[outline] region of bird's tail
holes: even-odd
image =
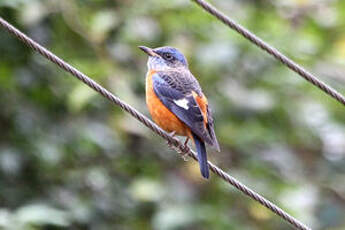
[[[204,178],[208,179],[209,177],[209,170],[208,166],[206,149],[205,144],[198,136],[193,133],[192,134],[193,138],[196,148],[198,155],[198,160],[200,168],[201,173]]]

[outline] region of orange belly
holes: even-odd
[[[156,95],[153,88],[152,79],[152,75],[155,73],[152,71],[147,75],[146,80],[146,102],[150,113],[152,117],[156,124],[160,126],[163,129],[168,132],[172,132],[175,131],[177,135],[183,136],[187,136],[189,134],[188,130],[189,130],[187,126],[175,115],[168,109],[167,109]]]

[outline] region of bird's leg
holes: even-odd
[[[186,137],[186,139],[184,143],[183,149],[185,150],[185,153],[187,153],[187,148],[188,146],[187,145],[189,141],[190,138],[188,137]]]
[[[188,137],[186,137],[186,139],[182,148],[181,149],[182,157],[184,161],[188,161],[188,147],[187,145],[190,138]]]
[[[175,138],[176,132],[176,131],[173,131],[168,134],[173,138],[174,136]],[[173,148],[174,147],[172,143],[170,143],[172,142],[168,140],[167,143],[170,148]]]

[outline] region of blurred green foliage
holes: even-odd
[[[345,124],[344,107],[276,61],[187,0],[164,1],[160,0],[0,0],[0,15],[36,40],[147,115],[144,92],[144,78],[146,71],[146,57],[136,46],[143,45],[154,47],[168,45],[176,47],[186,54],[192,71],[199,80],[215,112],[216,130],[223,152],[217,153],[209,152],[210,159],[239,179],[315,229],[340,230],[345,228]],[[31,50],[0,28],[0,229],[159,229],[163,230],[200,229],[292,229],[289,225],[264,208],[214,176],[208,182],[201,178],[197,164],[193,161],[185,162],[161,140],[141,124],[75,79]],[[215,0],[212,2],[233,18],[288,55],[344,94],[345,89],[345,0],[267,0],[255,1]]]

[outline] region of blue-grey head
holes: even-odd
[[[173,68],[188,68],[188,64],[186,59],[182,53],[175,48],[166,46],[167,47],[160,47],[152,49],[144,46],[139,46],[139,48],[149,55],[148,63],[148,68],[151,70],[161,71],[166,70]]]

